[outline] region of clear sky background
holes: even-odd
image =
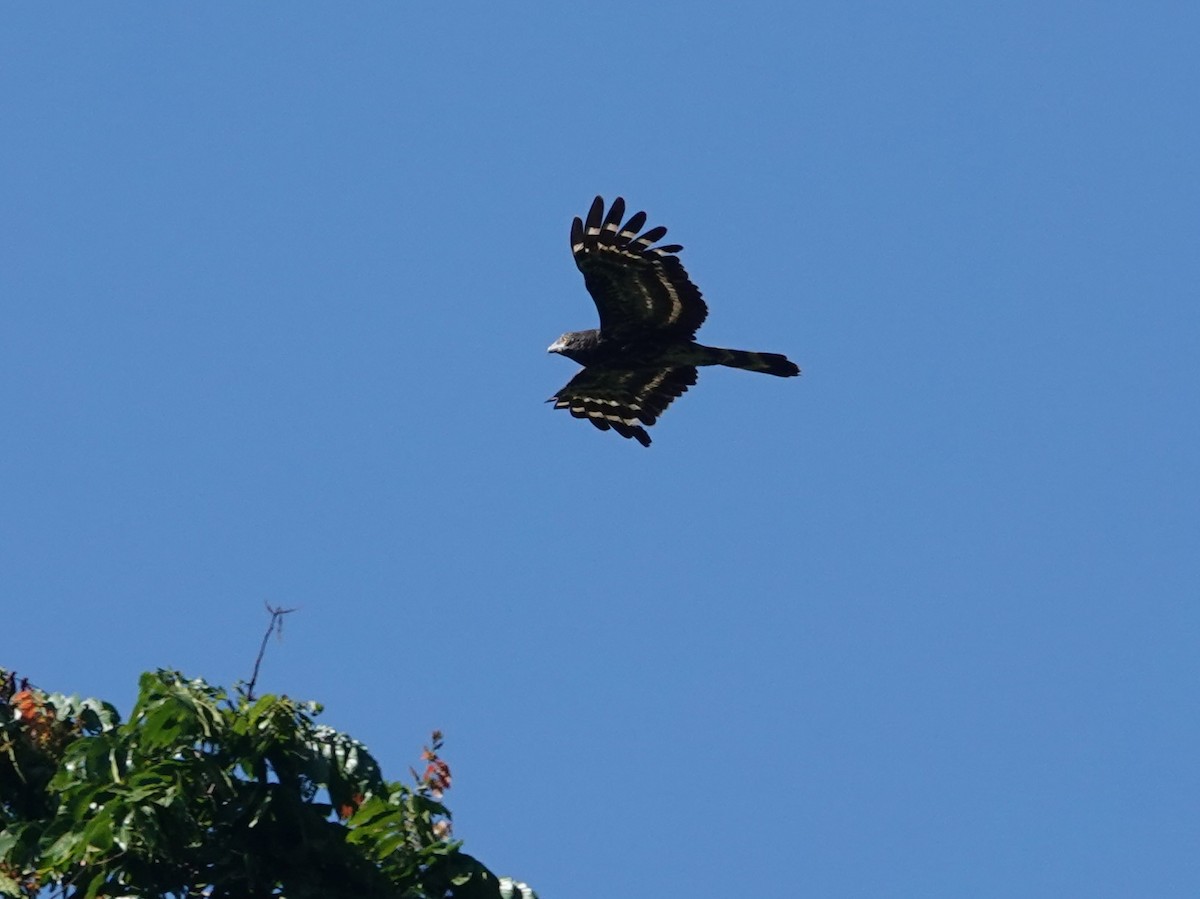
[[[529,882],[545,896],[1126,897],[1200,896],[1200,380],[1200,6],[1194,3],[838,3],[8,5],[0,16],[0,396],[2,664],[48,688],[132,703],[139,672],[165,666],[229,685],[249,675],[270,602],[298,608],[269,654],[259,688],[326,703],[325,721],[362,739],[398,779],[436,727],[446,731],[457,834],[486,865]],[[597,193],[623,197],[669,229],[710,306],[706,343],[789,353],[805,370],[798,380],[713,368],[654,427],[648,450],[543,404],[577,369],[544,348],[564,330],[594,326],[595,312],[569,254],[568,226]]]

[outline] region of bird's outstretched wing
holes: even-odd
[[[658,336],[674,336],[690,340],[706,318],[707,308],[699,290],[690,280],[676,255],[683,247],[676,244],[653,247],[668,231],[661,225],[639,234],[646,222],[646,213],[637,212],[621,225],[625,210],[624,198],[617,197],[605,216],[603,198],[597,195],[584,221],[576,216],[571,227],[571,244],[573,256],[598,309],[602,335],[615,338]]]
[[[644,446],[650,446],[651,440],[643,426],[653,425],[669,404],[697,381],[697,369],[692,366],[663,367],[656,369],[614,369],[601,366],[592,366],[582,370],[548,402],[554,402],[556,408],[567,409],[574,417],[587,419],[600,430],[612,429],[623,437],[635,439]]]

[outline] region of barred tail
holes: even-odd
[[[741,369],[766,373],[781,377],[797,376],[801,373],[799,367],[781,354],[736,350],[720,348],[709,348],[713,355],[713,363]]]

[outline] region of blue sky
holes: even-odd
[[[266,661],[261,688],[326,703],[326,721],[363,739],[398,778],[435,727],[446,731],[457,834],[482,861],[553,896],[1100,897],[1200,895],[1200,702],[1200,404],[1195,367],[1200,343],[1200,13],[1193,3],[630,4],[583,5],[193,4],[7,8],[0,17],[0,297],[1,594],[8,623],[2,664],[50,688],[131,703],[139,672],[163,666],[228,685],[249,675],[269,602],[299,608]],[[563,330],[593,326],[595,313],[568,252],[568,224],[598,194],[619,195],[669,228],[712,311],[700,338],[712,344],[789,353],[805,370],[790,381],[714,368],[660,420],[648,451],[543,405],[576,367],[544,349]]]

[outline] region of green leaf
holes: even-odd
[[[108,814],[101,814],[90,821],[84,829],[81,836],[81,842],[84,848],[96,849],[102,852],[108,852],[113,847],[113,818]]]
[[[103,874],[97,873],[91,880],[85,893],[85,899],[94,899],[106,882],[106,878]]]
[[[56,839],[45,851],[45,857],[53,865],[57,867],[74,858],[77,850],[84,842],[84,835],[76,831],[68,831]]]
[[[19,896],[24,894],[19,883],[0,871],[0,894],[7,896]]]

